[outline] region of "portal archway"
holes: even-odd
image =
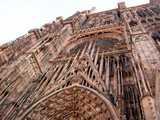
[[[49,120],[53,119],[56,120],[67,119],[72,120],[76,119],[77,120],[86,120],[84,119],[91,120],[100,120],[98,119],[105,120],[119,120],[119,117],[114,107],[110,101],[96,91],[90,88],[76,84],[71,86],[57,91],[47,95],[39,100],[35,103],[28,109],[27,109],[19,120],[25,119],[34,120],[42,120],[40,119]]]

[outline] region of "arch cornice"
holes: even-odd
[[[57,94],[65,90],[71,89],[74,88],[72,89],[77,88],[79,88],[90,92],[98,97],[104,102],[108,109],[111,115],[112,119],[117,120],[119,120],[119,116],[116,110],[110,101],[93,89],[77,84],[76,84],[72,85],[72,86],[61,89],[49,94],[44,97],[40,99],[29,107],[26,111],[23,111],[25,112],[21,115],[22,116],[17,119],[19,120],[23,120],[25,117],[26,116],[37,106],[44,101],[51,97],[52,97]]]
[[[124,38],[123,33],[124,35],[124,27],[122,26],[115,26],[110,28],[104,27],[91,28],[89,29],[81,30],[73,34],[70,39],[66,41],[64,45],[64,49],[62,51],[70,46],[75,45],[73,44],[81,43],[87,41],[94,41],[98,39],[112,39],[116,40],[115,39],[119,41],[122,41]]]

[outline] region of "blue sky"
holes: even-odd
[[[90,9],[95,6],[97,11],[101,11],[116,8],[117,6],[117,2],[125,1],[127,6],[133,6],[149,2],[149,0],[0,0],[0,44],[13,40],[20,36],[25,34],[29,30],[33,28],[39,28],[44,24],[50,22],[51,22],[56,19],[55,18],[59,16],[63,16],[65,18],[72,15],[73,14],[77,11],[81,11]]]

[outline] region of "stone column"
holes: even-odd
[[[158,72],[157,70],[155,74],[156,76],[156,81],[155,90],[156,88],[155,92],[155,96],[156,108],[157,115],[157,119],[160,120],[160,69]]]
[[[154,44],[152,39],[146,32],[144,28],[139,20],[138,15],[137,17],[136,9],[133,8],[127,9],[126,10],[125,3],[119,3],[118,6],[124,20],[124,22],[126,26],[126,28],[129,32],[131,36],[130,38],[131,42],[132,50],[133,55],[137,63],[143,68],[144,72],[150,71],[154,69],[156,69],[157,66],[160,66],[160,55]],[[150,90],[149,83],[148,79],[144,77],[144,78],[145,79],[141,80],[142,84],[140,87],[144,88],[143,86],[147,86],[149,87],[145,87],[146,89],[144,93],[142,94],[141,99],[141,104],[144,115],[146,120],[157,120],[155,104],[155,100],[151,95]],[[142,77],[146,75],[138,69],[141,74]]]
[[[155,103],[154,99],[150,96],[144,96],[141,101],[142,108],[144,112],[145,118],[145,120],[158,120],[156,114]]]

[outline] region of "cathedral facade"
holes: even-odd
[[[28,33],[20,37],[13,41],[0,46],[0,119],[3,120],[160,120],[160,0],[150,0],[150,3],[133,7],[126,7],[124,2],[118,3],[118,8],[106,11],[99,12],[95,12],[94,9],[78,12],[64,20],[62,17],[57,17],[54,22],[45,24],[41,28],[29,30]]]

